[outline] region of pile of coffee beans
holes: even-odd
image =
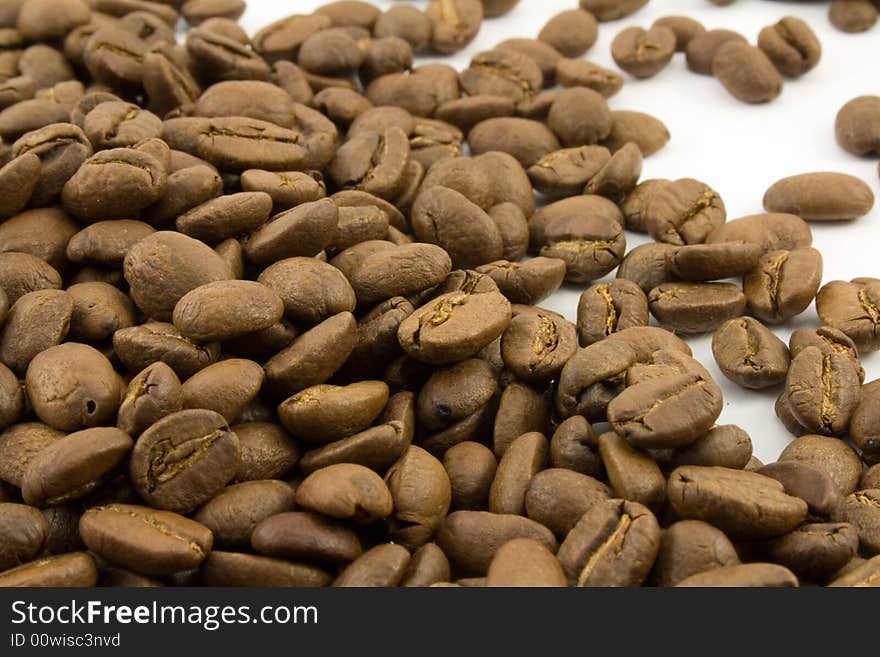
[[[607,106],[625,79],[580,57],[595,43],[601,23],[634,13],[648,0],[587,0],[546,22],[536,39],[513,39],[476,54],[463,72],[439,63],[414,65],[414,53],[455,53],[473,40],[485,18],[506,13],[517,0],[435,0],[423,8],[401,4],[385,12],[358,0],[334,1],[309,15],[291,15],[249,36],[236,22],[246,7],[241,0],[16,0],[0,10],[0,586],[720,586],[877,585],[880,581],[880,384],[865,381],[859,355],[880,349],[880,278],[822,283],[822,259],[807,221],[855,220],[872,210],[874,195],[862,180],[834,172],[807,173],[775,182],[764,196],[765,214],[729,219],[720,193],[696,178],[641,180],[642,160],[665,146],[670,134],[658,118]],[[818,63],[820,47],[808,25],[792,17],[762,30],[756,49],[734,34],[671,17],[618,35],[612,49],[619,66],[636,77],[653,75],[681,50],[694,70],[715,74],[735,96],[753,103],[778,94],[782,75],[797,77]],[[723,376],[748,389],[778,389],[778,418],[795,437],[775,464],[760,464],[744,429],[721,423],[722,389],[680,336],[708,333]],[[836,123],[841,146],[862,156],[880,151],[877,98],[865,96],[845,106]],[[567,282],[583,289],[575,323],[539,304]],[[823,326],[798,330],[786,345],[768,328],[801,314],[814,300]],[[627,251],[626,230],[649,234],[655,241]],[[182,17],[189,29],[179,44],[173,30]]]

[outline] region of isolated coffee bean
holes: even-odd
[[[822,323],[841,331],[850,338],[861,352],[873,351],[880,348],[880,341],[877,337],[880,330],[880,284],[873,282],[863,283],[839,281],[832,281],[821,288],[816,298],[816,308]]]
[[[677,586],[686,587],[758,587],[762,588],[771,587],[798,587],[798,580],[795,574],[785,567],[776,564],[764,563],[746,563],[717,568],[693,575],[678,583]]]
[[[693,71],[705,75],[712,75],[714,59],[719,50],[728,42],[746,43],[745,37],[738,33],[727,29],[712,29],[695,35],[689,42],[685,50],[688,68]]]
[[[779,180],[768,189],[764,197],[764,207],[771,212],[790,212],[799,216],[808,221],[835,221],[856,219],[868,213],[874,205],[874,194],[862,180],[846,174],[831,172],[821,172],[796,175]]]
[[[92,507],[84,514],[80,522],[80,532],[85,543],[96,554],[136,572],[154,576],[168,575],[198,567],[210,551],[213,543],[212,532],[204,525],[174,513],[128,504],[112,504],[105,506]]]
[[[878,11],[870,3],[859,0],[836,0],[829,6],[829,21],[839,30],[849,33],[857,33],[866,31],[872,28],[877,21]]]
[[[847,151],[856,155],[862,156],[880,153],[880,96],[860,96],[846,103],[837,114],[835,125],[835,130],[838,143]]]
[[[659,586],[674,586],[691,576],[727,566],[739,564],[739,558],[733,545],[723,532],[709,524],[698,520],[681,520],[671,525],[662,532],[656,561],[652,573],[652,578]]]
[[[782,18],[776,23],[761,30],[758,39],[758,45],[768,56],[781,74],[791,77],[799,77],[816,66],[821,56],[822,47],[815,34],[805,22],[796,17],[788,16]]]
[[[666,27],[656,25],[647,30],[637,27],[628,28],[618,33],[611,45],[612,56],[619,67],[637,78],[648,78],[654,76],[670,62],[676,50],[677,41],[674,33]]]
[[[561,545],[557,555],[571,586],[639,586],[647,577],[656,557],[660,540],[660,530],[656,518],[647,508],[638,503],[615,499],[593,505],[570,532]]]
[[[835,353],[825,354],[815,347],[808,347],[799,353],[792,361],[787,380],[787,386],[790,408],[796,419],[805,427],[814,432],[827,435],[839,435],[847,429],[852,414],[859,400],[859,381],[857,373],[847,358]]]
[[[768,477],[749,472],[722,468],[709,468],[694,466],[684,466],[675,470],[670,476],[668,484],[669,502],[680,517],[705,521],[717,527],[734,539],[751,539],[768,538],[785,534],[797,527],[806,518],[807,504],[802,500],[784,493],[782,484]]]
[[[722,372],[730,379],[739,385],[752,389],[760,389],[777,385],[785,380],[791,360],[788,349],[785,344],[768,329],[755,319],[746,317],[730,320],[717,329],[713,336],[712,343],[713,354]]]

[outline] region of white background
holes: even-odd
[[[733,99],[714,78],[689,73],[682,54],[677,55],[668,67],[654,78],[642,82],[628,77],[624,89],[609,101],[611,108],[646,111],[665,121],[673,137],[667,146],[644,163],[643,178],[697,177],[717,190],[725,201],[729,219],[762,211],[762,197],[767,187],[781,177],[807,171],[836,170],[866,179],[879,199],[877,160],[854,158],[838,147],[834,137],[834,115],[848,99],[865,94],[880,94],[880,25],[862,35],[841,34],[827,22],[827,3],[740,0],[729,7],[717,7],[705,0],[654,0],[628,19],[600,24],[600,37],[585,58],[615,69],[610,53],[610,42],[621,29],[634,25],[649,27],[655,19],[669,14],[690,15],[708,27],[738,30],[754,43],[761,28],[789,14],[803,18],[814,30],[823,44],[823,55],[818,67],[799,80],[787,80],[781,97],[768,105],[751,106]],[[751,433],[756,457],[766,462],[775,460],[782,448],[792,439],[776,418],[773,405],[779,389],[762,392],[745,391],[728,381],[718,370],[711,353],[709,336],[688,340],[697,358],[709,368],[725,392],[725,408],[719,423],[736,423]],[[880,212],[876,207],[869,215],[851,223],[813,224],[814,244],[825,258],[824,282],[861,276],[880,276],[877,260]],[[558,12],[577,7],[577,0],[523,0],[507,15],[485,21],[477,38],[465,51],[443,60],[461,71],[472,55],[510,37],[536,37],[544,23]],[[250,0],[242,23],[250,34],[271,21],[292,13],[308,13],[324,3],[319,0],[280,2],[273,0]],[[575,321],[580,289],[571,286],[541,304]],[[820,326],[813,307],[788,325],[773,329],[786,341],[794,328]],[[868,380],[880,377],[880,356],[867,354],[863,360]],[[648,240],[645,236],[627,233],[629,249]],[[388,8],[402,2],[373,0],[378,7]]]

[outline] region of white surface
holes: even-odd
[[[799,80],[787,80],[781,97],[768,105],[752,106],[735,101],[714,78],[688,72],[683,55],[676,55],[671,64],[653,79],[642,81],[628,78],[623,90],[609,101],[612,108],[645,111],[665,121],[673,137],[667,146],[644,163],[643,178],[697,177],[717,190],[725,201],[729,219],[763,211],[762,198],[767,187],[781,177],[807,171],[832,170],[857,175],[868,182],[879,199],[877,160],[852,157],[836,145],[833,129],[835,114],[846,101],[862,94],[880,94],[880,72],[877,68],[880,26],[859,36],[837,32],[827,20],[827,3],[783,2],[741,0],[729,7],[715,7],[705,0],[653,0],[642,10],[623,20],[600,24],[600,38],[584,58],[617,70],[610,55],[610,42],[621,29],[633,25],[649,26],[659,17],[672,14],[690,15],[708,27],[738,30],[754,43],[761,28],[788,14],[807,20],[822,42],[824,52],[818,67]],[[744,391],[727,380],[719,371],[710,352],[711,335],[688,340],[697,358],[708,367],[724,390],[726,407],[718,423],[737,423],[751,434],[756,456],[765,462],[774,460],[791,438],[778,421],[773,408],[778,389],[761,392]],[[824,282],[861,276],[880,276],[880,267],[876,260],[880,215],[876,207],[869,215],[852,223],[813,224],[814,244],[825,256]],[[544,23],[558,12],[576,7],[578,0],[523,0],[508,15],[485,21],[477,38],[464,52],[442,60],[461,70],[474,54],[510,37],[536,37]],[[250,0],[242,23],[251,34],[267,23],[291,13],[307,13],[325,3],[318,0],[299,0],[290,3],[273,0]],[[541,304],[575,321],[580,288],[568,287]],[[794,328],[820,326],[813,307],[788,325],[773,328],[786,342]],[[863,358],[868,380],[880,377],[880,356],[874,353]],[[650,240],[646,236],[627,233],[629,248]],[[386,8],[403,3],[386,0],[374,0],[375,5]]]

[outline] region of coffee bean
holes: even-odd
[[[630,281],[636,284],[645,294],[674,278],[669,271],[668,261],[676,251],[676,247],[670,244],[660,243],[648,243],[637,246],[626,254],[617,271],[617,279]]]
[[[61,343],[66,337],[69,331],[74,309],[74,299],[69,293],[52,289],[46,289],[27,293],[20,297],[9,310],[5,325],[0,333],[0,361],[20,376],[25,374],[31,361],[45,350]]]
[[[580,6],[594,15],[600,21],[611,21],[626,17],[634,13],[647,4],[647,0],[580,0]]]
[[[567,585],[566,576],[558,560],[543,544],[532,539],[523,538],[508,541],[497,551],[488,568],[486,586],[493,587],[563,587]]]
[[[839,354],[823,354],[817,347],[807,347],[792,360],[787,379],[787,387],[790,407],[794,416],[803,426],[811,431],[827,435],[839,435],[846,431],[852,414],[859,400],[860,384],[857,373],[848,360]]]
[[[867,489],[865,490],[857,491],[844,498],[836,513],[837,519],[851,524],[857,532],[859,545],[863,552],[870,555],[877,554],[880,549],[880,489]]]
[[[791,360],[788,349],[785,344],[768,329],[755,319],[746,317],[730,320],[717,329],[713,336],[712,343],[713,354],[722,372],[731,380],[744,387],[752,389],[761,389],[779,384],[786,378]]]
[[[34,559],[42,547],[49,531],[47,521],[36,508],[24,504],[0,503],[0,525],[3,529],[4,540],[0,546],[0,570],[4,571]]]
[[[460,74],[460,81],[463,89],[471,96],[484,94],[511,98],[515,103],[523,100],[538,92],[543,86],[543,75],[538,65],[529,57],[512,50],[489,50],[477,54],[471,59],[470,66]]]
[[[628,344],[603,340],[578,351],[567,361],[560,374],[555,403],[558,414],[566,418],[576,414],[584,415],[588,420],[597,421],[604,418],[606,406],[622,390],[626,371],[636,360],[636,353]]]
[[[554,195],[567,195],[577,193],[601,171],[611,158],[609,151],[604,146],[588,145],[555,151],[542,158],[527,170],[528,175],[537,189],[544,193]]]
[[[219,353],[219,345],[213,344],[198,346],[182,336],[173,325],[159,322],[150,322],[140,326],[121,329],[114,333],[113,340],[115,354],[129,370],[136,372],[142,370],[154,362],[160,361],[169,365],[179,377],[186,378],[217,360]]]
[[[781,74],[791,77],[799,77],[813,68],[818,64],[822,50],[820,42],[808,24],[796,17],[788,16],[783,18],[776,23],[761,30],[758,39],[758,45],[768,56]]]
[[[594,90],[606,98],[613,96],[623,87],[624,78],[615,72],[588,61],[580,59],[568,59],[564,58],[557,61],[555,69],[555,74],[560,84],[564,87],[583,87]]]
[[[835,221],[856,219],[868,213],[874,205],[874,194],[862,180],[846,174],[831,172],[801,174],[781,179],[772,185],[764,195],[764,207],[770,212],[790,212],[799,216],[808,221]]]
[[[729,319],[743,314],[746,306],[746,299],[739,287],[729,283],[664,283],[650,291],[648,298],[651,313],[665,326],[686,333],[703,333],[712,331]]]
[[[275,480],[250,481],[226,487],[216,496],[203,505],[194,515],[194,519],[207,527],[213,532],[215,545],[229,547],[249,547],[252,531],[265,519],[289,511],[294,506],[294,491],[288,484]]]
[[[611,45],[612,56],[619,67],[637,78],[647,78],[652,77],[662,70],[671,60],[677,46],[676,36],[671,30],[665,27],[656,25],[647,30],[637,27],[630,27],[618,33]]]
[[[800,461],[794,460],[780,461],[759,468],[758,473],[772,478],[783,484],[787,493],[804,500],[808,505],[810,513],[822,518],[830,518],[837,508],[842,498],[833,481],[826,473]]]
[[[666,481],[657,464],[649,457],[630,446],[626,439],[613,432],[599,435],[598,444],[599,451],[612,491],[617,497],[642,504],[651,509],[657,511],[664,505],[666,496]]]
[[[266,587],[283,586],[296,587],[301,586],[318,587],[327,585],[330,581],[330,575],[321,569],[314,566],[243,553],[228,552],[215,550],[208,555],[199,571],[202,580],[206,586],[226,586]]]
[[[615,332],[635,326],[645,326],[648,322],[648,300],[637,284],[622,278],[610,283],[594,285],[586,290],[581,296],[578,307],[578,330],[580,345],[586,346],[599,341]]]
[[[386,473],[385,480],[391,493],[394,504],[391,535],[394,541],[411,550],[417,549],[431,540],[437,528],[447,515],[452,499],[451,484],[443,465],[431,454],[417,446],[409,446],[403,455]]]
[[[837,141],[844,149],[853,154],[862,156],[880,153],[880,96],[860,96],[846,103],[837,114],[835,126]]]
[[[450,54],[457,52],[463,48],[474,39],[481,26],[483,17],[483,6],[479,0],[434,0],[426,7],[425,12],[432,24],[433,30],[431,41],[432,48],[439,53]]]
[[[182,391],[180,381],[174,371],[164,363],[159,361],[150,365],[135,376],[130,382],[126,393],[119,408],[117,426],[130,435],[137,436],[158,420],[182,409]]]
[[[279,513],[265,518],[258,523],[252,532],[250,540],[255,550],[261,554],[290,559],[332,564],[351,562],[362,554],[361,544],[355,532],[342,524],[315,513],[298,511]]]
[[[878,12],[871,4],[857,0],[834,0],[829,9],[829,20],[836,28],[844,32],[853,33],[868,31],[877,21]]]
[[[566,57],[579,58],[592,47],[598,38],[598,27],[596,19],[590,12],[579,9],[574,9],[561,12],[548,20],[540,31],[538,38],[552,46]]]
[[[659,586],[674,586],[694,575],[739,564],[739,559],[734,546],[723,532],[709,524],[696,520],[683,520],[674,523],[662,532],[657,556],[652,573],[652,578]]]
[[[570,532],[560,547],[557,555],[571,586],[638,586],[646,579],[656,557],[660,539],[660,530],[656,519],[650,511],[640,504],[621,500],[609,500],[593,506]]]
[[[389,488],[376,473],[362,466],[351,463],[341,463],[323,468],[312,473],[303,480],[296,492],[296,502],[301,507],[321,513],[332,518],[351,519],[360,524],[388,517],[392,513],[393,501]]]
[[[550,409],[549,400],[539,390],[528,385],[517,381],[507,385],[501,395],[498,405],[493,430],[493,446],[497,455],[503,456],[510,444],[524,434],[535,432],[542,433],[546,430],[550,415]]]
[[[682,466],[671,473],[668,484],[668,500],[680,518],[704,520],[717,527],[734,539],[756,539],[780,536],[793,530],[806,518],[807,504],[802,500],[784,493],[782,484],[768,477],[749,472],[716,467]]]
[[[80,519],[80,533],[88,548],[98,555],[138,573],[157,576],[168,575],[198,567],[210,551],[213,543],[213,535],[206,526],[175,513],[126,504],[113,504],[105,506],[92,507]]]
[[[812,302],[821,285],[822,269],[822,258],[819,252],[811,248],[806,248],[790,251],[775,251],[765,254],[756,268],[744,276],[744,289],[751,312],[759,318],[771,323],[780,323],[803,312]]]
[[[875,557],[857,566],[851,571],[839,576],[828,585],[831,587],[870,586],[877,586],[878,578],[878,574],[880,574],[880,557]]]
[[[482,121],[472,128],[468,134],[468,140],[472,153],[479,155],[492,151],[499,151],[510,154],[524,167],[531,167],[543,157],[560,148],[560,144],[555,135],[544,124],[526,119],[510,117],[500,117]],[[578,103],[573,101],[569,104],[573,107]]]
[[[824,581],[836,572],[856,554],[859,542],[856,528],[847,523],[812,523],[803,525],[791,533],[771,541],[767,547],[769,556],[776,562],[787,567],[800,576],[816,581]]]
[[[877,338],[880,315],[878,308],[878,299],[880,299],[880,284],[873,282],[863,284],[855,282],[833,281],[820,288],[816,298],[816,308],[822,323],[839,330],[851,339],[861,352],[873,351],[880,348],[880,342]]]
[[[542,434],[535,432],[524,434],[511,443],[502,457],[490,490],[489,501],[489,510],[494,513],[507,513],[522,515],[525,510],[525,498],[526,492],[534,476],[546,466],[550,444]]]
[[[97,584],[98,574],[94,559],[86,552],[72,552],[68,554],[47,557],[18,566],[0,573],[0,584],[4,587],[92,587]]]
[[[584,87],[576,87],[564,90],[552,103],[547,119],[547,124],[563,144],[568,147],[594,144],[609,136],[612,128],[613,120],[606,101],[600,93]],[[579,109],[589,117],[579,113]]]
[[[535,540],[552,552],[556,551],[557,543],[549,529],[527,518],[508,514],[495,514],[483,511],[457,511],[447,516],[437,532],[437,543],[453,564],[463,572],[479,574],[486,573],[496,552],[505,544],[514,539],[521,538]]]
[[[630,142],[635,143],[642,155],[647,157],[659,151],[669,140],[670,134],[665,124],[655,117],[641,112],[617,110],[611,112],[613,124],[611,132],[602,142],[613,154],[625,147]]]
[[[746,43],[746,39],[739,33],[725,29],[713,29],[696,34],[689,42],[685,50],[688,68],[694,72],[706,75],[712,75],[714,59],[719,50],[728,42]]]
[[[662,26],[671,30],[676,35],[676,51],[680,52],[684,52],[692,39],[705,31],[705,27],[699,22],[691,17],[674,15],[662,17],[653,22],[655,26]]]
[[[501,346],[504,362],[518,378],[538,384],[546,382],[556,377],[577,348],[575,328],[572,324],[552,313],[539,313],[522,313],[513,318],[503,334]]]
[[[376,418],[387,403],[389,394],[387,385],[377,381],[372,382],[366,381],[343,387],[321,385],[306,389],[285,401],[279,408],[279,415],[283,424],[294,435],[310,443],[323,444],[352,435],[367,428]]]
[[[676,586],[687,587],[798,587],[797,577],[787,568],[775,564],[763,563],[749,563],[733,565],[717,568],[693,575],[679,582]]]
[[[710,235],[724,223],[726,216],[725,206],[719,195],[705,184],[693,179],[682,179],[659,187],[653,191],[645,210],[645,223],[649,233],[658,241],[679,245],[704,243]]]
[[[185,381],[181,389],[181,398],[183,409],[205,409],[215,411],[224,417],[230,423],[239,417],[249,403],[257,396],[264,379],[263,369],[255,362],[243,359],[229,358],[204,368]]]
[[[285,310],[281,297],[271,289],[259,283],[248,281],[220,281],[200,286],[185,294],[175,305],[173,316],[174,324],[186,338],[199,342],[224,341],[268,328],[280,320]]]
[[[854,443],[866,457],[872,457],[880,453],[880,442],[877,427],[877,422],[875,418],[878,389],[876,381],[862,386],[859,401],[851,417],[849,433]]]
[[[707,243],[712,244],[726,242],[742,242],[758,244],[764,253],[781,250],[792,250],[809,247],[812,243],[811,229],[800,217],[792,214],[768,213],[739,218],[723,224],[708,237]]]
[[[680,279],[688,281],[710,281],[743,275],[757,267],[761,257],[761,249],[757,244],[745,242],[723,242],[715,244],[703,244],[687,245],[667,252],[667,262],[670,273]]]
[[[841,494],[848,495],[855,491],[863,468],[857,455],[851,447],[842,441],[817,435],[805,435],[796,439],[785,448],[780,455],[779,462],[795,461],[809,465],[827,474],[834,482]]]

